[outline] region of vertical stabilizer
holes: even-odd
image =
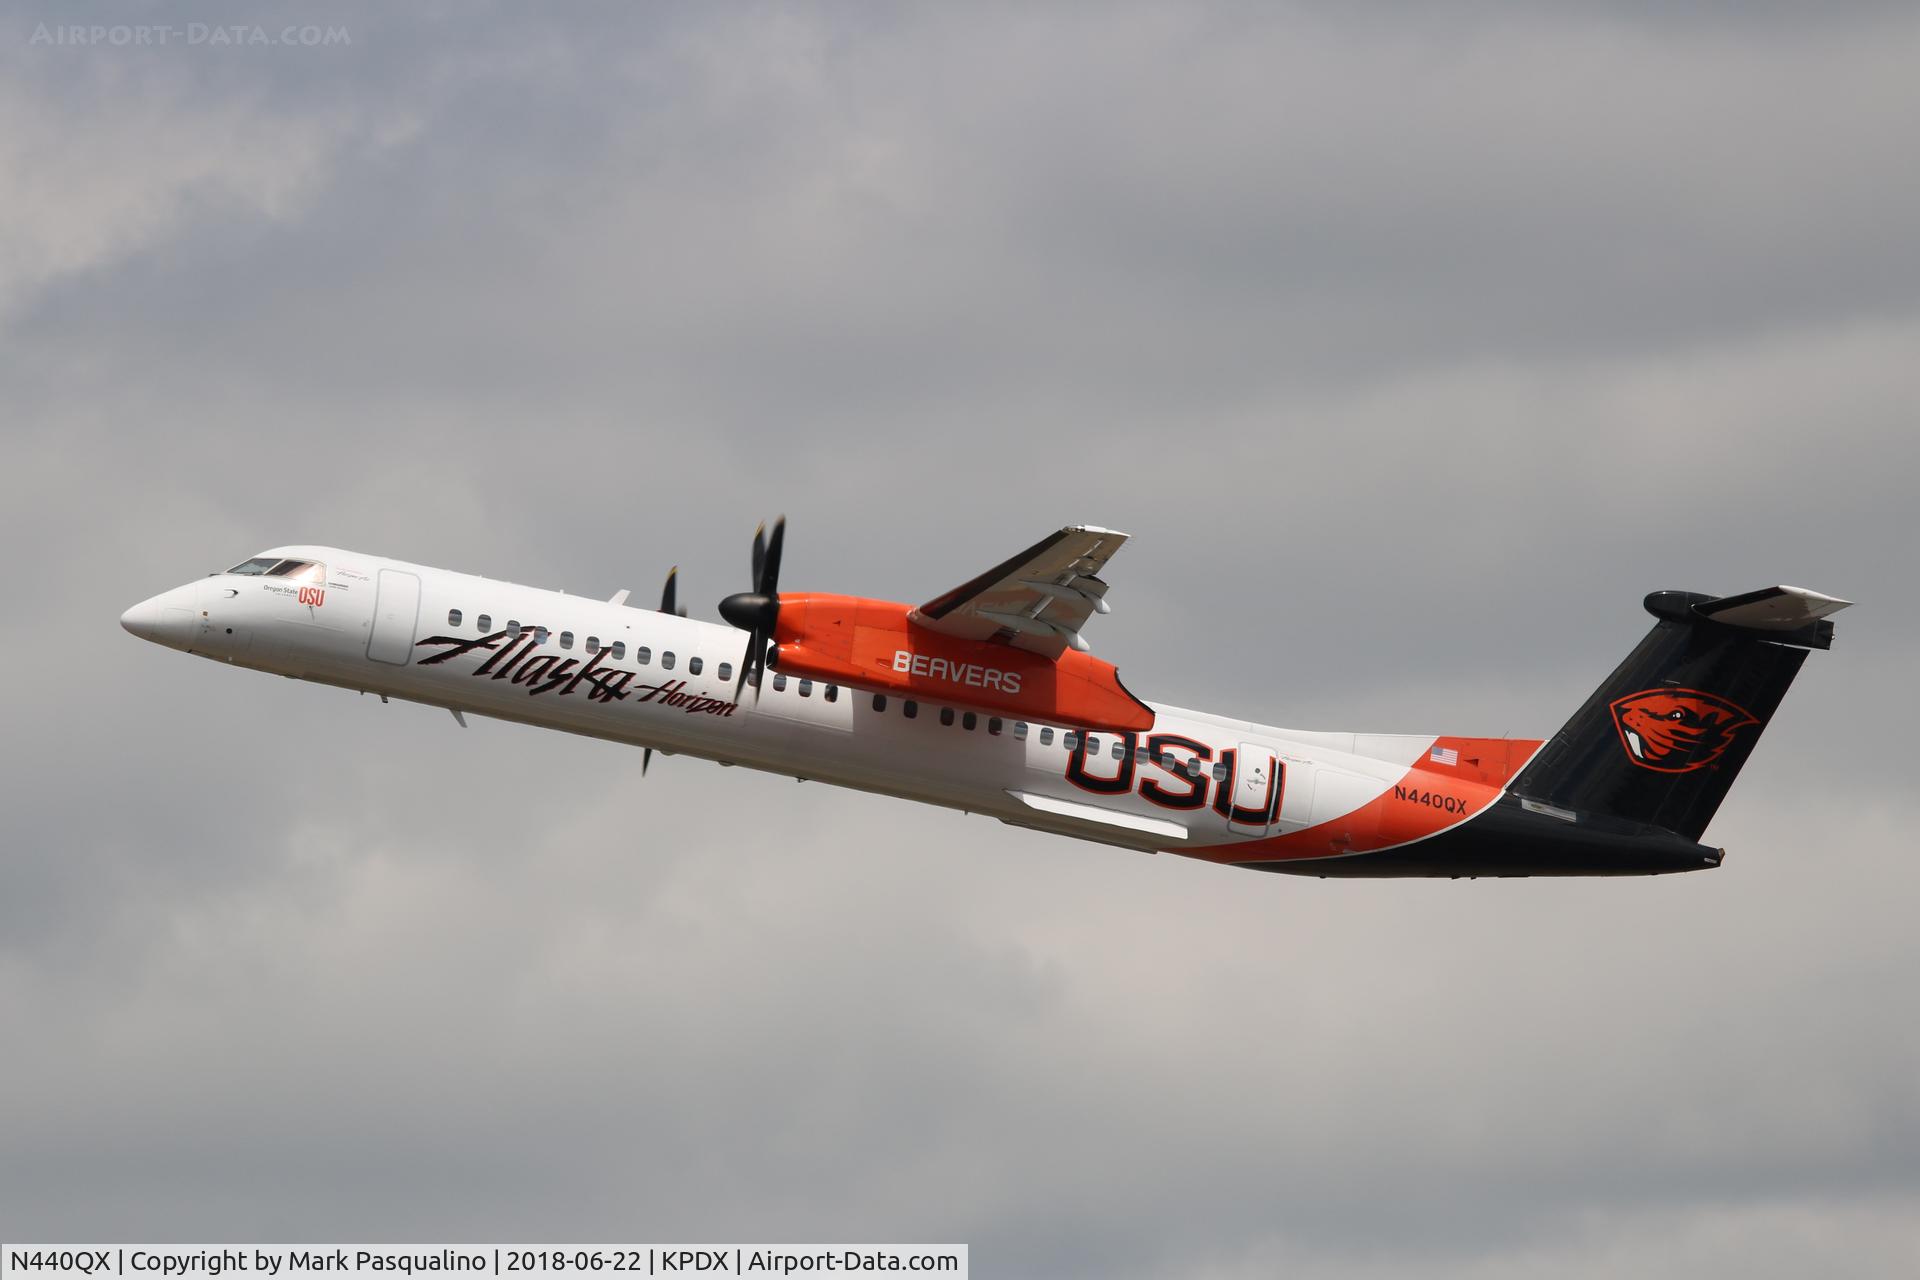
[[[1542,750],[1511,787],[1514,794],[1565,809],[1609,815],[1667,830],[1698,841],[1811,649],[1830,647],[1833,625],[1827,618],[1849,602],[1797,588],[1774,587],[1727,598],[1667,590],[1647,596],[1645,606],[1658,620],[1651,631]]]

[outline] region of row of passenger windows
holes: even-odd
[[[584,637],[583,651],[591,656],[605,650],[614,661],[625,661],[628,647],[623,639],[604,646],[597,636]],[[575,645],[575,633],[569,630],[559,632],[556,637],[548,628],[537,626],[532,629],[536,644],[544,644],[554,638],[562,650],[572,650]],[[655,655],[648,646],[637,646],[632,653],[636,664],[642,666],[651,665]],[[493,633],[494,625],[491,615],[483,613],[475,617],[475,626],[482,635]],[[694,654],[686,659],[686,674],[697,676],[704,672],[704,660]],[[732,679],[733,669],[731,662],[720,662],[715,672],[716,678],[723,682]],[[675,670],[677,656],[671,651],[663,651],[658,655],[662,669]],[[503,629],[515,640],[525,631],[519,621],[510,619],[503,624]],[[448,611],[448,627],[459,628],[465,618],[462,610],[455,608]]]
[[[1170,752],[1160,752],[1157,759],[1146,747],[1134,747],[1135,760],[1141,764],[1155,763],[1197,779],[1207,767],[1196,756],[1182,762]],[[983,718],[973,711],[956,712],[953,707],[940,707],[939,722],[946,727],[959,723],[966,732],[978,729]],[[1060,730],[1060,745],[1069,753],[1080,750],[1082,734],[1076,730]],[[1000,735],[1009,727],[1001,717],[987,716],[984,723],[988,735]],[[1035,729],[1025,721],[1011,722],[1011,734],[1015,739],[1026,740]],[[1056,730],[1050,726],[1037,726],[1037,739],[1042,746],[1051,746],[1055,743]],[[1111,739],[1108,750],[1114,760],[1124,760],[1128,749],[1123,738]],[[902,699],[900,703],[901,712],[906,719],[917,719],[920,706],[914,699]],[[1089,733],[1084,739],[1088,756],[1100,754],[1101,739]],[[872,694],[872,709],[883,714],[889,705],[888,695]],[[1223,762],[1211,765],[1211,775],[1217,782],[1226,780],[1228,770]],[[780,688],[783,677],[775,677],[775,687]]]
[[[815,682],[809,678],[796,678],[793,683],[800,698],[811,696]],[[837,702],[840,688],[832,683],[822,682],[822,696],[824,701]],[[783,692],[788,688],[789,677],[781,673],[776,673],[772,676],[771,685],[776,692]]]
[[[620,640],[604,646],[598,637],[590,635],[584,638],[583,650],[590,656],[604,649],[614,661],[624,661],[627,653],[626,643]],[[544,644],[554,638],[561,650],[571,650],[575,643],[575,632],[562,630],[556,636],[544,627],[535,626],[533,630],[536,644]],[[649,647],[642,645],[633,650],[635,664],[642,666],[651,665],[655,655]],[[685,669],[688,675],[699,676],[706,667],[702,656],[687,656]],[[473,622],[482,635],[492,633],[495,621],[490,614],[479,614]],[[732,662],[722,661],[715,670],[715,677],[722,682],[731,680],[734,673]],[[661,667],[666,670],[676,669],[675,652],[662,650],[658,655]],[[812,696],[815,681],[802,677],[796,683],[798,696]],[[463,625],[464,612],[454,607],[448,611],[448,626],[457,629]],[[515,640],[522,635],[524,630],[518,621],[510,619],[503,624],[503,629]],[[839,686],[825,682],[821,693],[825,701],[837,702],[839,694]],[[789,677],[775,673],[771,684],[776,691],[786,691]]]
[[[1145,747],[1133,749],[1138,763],[1156,763],[1198,779],[1205,767],[1196,756],[1180,763],[1171,753],[1162,752],[1157,762]],[[978,730],[982,718],[976,713],[942,706],[939,711],[940,724],[951,727],[957,721],[966,732]],[[1081,748],[1079,731],[1063,730],[1058,733],[1062,747],[1070,753]],[[985,717],[986,732],[991,735],[1000,735],[1009,727],[1000,716]],[[799,697],[811,697],[815,682],[804,677],[792,681]],[[901,712],[906,719],[917,719],[920,705],[913,699],[900,700]],[[1024,721],[1013,721],[1011,735],[1018,740],[1026,740],[1033,729]],[[654,655],[646,645],[634,649],[634,661],[642,667],[650,664]],[[1037,734],[1040,745],[1053,746],[1056,730],[1050,726],[1039,726]],[[493,632],[493,620],[489,614],[479,614],[474,622],[482,635]],[[1114,760],[1124,759],[1127,749],[1123,739],[1112,739],[1109,750]],[[698,656],[687,657],[686,673],[697,676],[703,673],[703,659]],[[625,641],[616,641],[606,647],[614,661],[625,660]],[[770,681],[775,692],[786,692],[790,677],[776,672]],[[883,714],[890,703],[887,694],[872,694],[872,709]],[[838,702],[838,685],[822,682],[823,701]],[[721,662],[714,673],[722,683],[731,679],[733,672],[731,662]],[[576,640],[573,631],[558,633],[559,648],[571,650]],[[662,669],[674,670],[676,663],[675,653],[663,650],[659,656]],[[603,648],[597,636],[586,636],[583,648],[590,656]],[[1086,749],[1089,755],[1098,755],[1102,747],[1098,736],[1087,734]],[[461,627],[464,613],[457,608],[448,610],[448,626]],[[1225,781],[1228,771],[1223,763],[1214,763],[1210,772],[1216,781]],[[518,620],[508,620],[503,628],[516,639],[523,630]],[[535,627],[535,643],[546,644],[552,634],[545,627]]]

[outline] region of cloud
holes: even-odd
[[[0,1015],[18,1036],[0,1098],[0,1231],[17,1236],[966,1238],[981,1268],[1061,1275],[1727,1274],[1813,1257],[1832,1274],[1889,1274],[1911,1259],[1920,1045],[1899,1017],[1911,965],[1899,733],[1912,714],[1905,562],[1917,284],[1906,243],[1918,190],[1900,161],[1918,27],[1894,7],[1714,17],[1614,4],[1554,12],[1465,4],[1422,19],[1351,6],[1071,11],[611,10],[584,17],[347,11],[353,44],[326,51],[12,49],[0,150],[21,191],[0,219],[9,727],[0,751]],[[785,579],[800,587],[923,600],[1067,520],[1132,531],[1095,644],[1143,695],[1309,728],[1548,733],[1642,633],[1641,593],[1797,582],[1862,601],[1806,670],[1712,830],[1726,867],[1655,882],[1338,883],[1260,876],[1065,842],[944,811],[664,757],[642,783],[631,751],[237,671],[134,644],[113,622],[127,603],[273,544],[310,538],[587,594],[650,593],[672,563],[697,614],[744,583],[752,523],[781,509],[793,516]]]
[[[44,79],[11,79],[6,89],[0,159],[12,176],[10,197],[0,218],[0,314],[20,311],[64,279],[105,272],[161,247],[195,223],[234,218],[272,223],[293,220],[361,126],[339,110],[276,112],[250,100],[206,100],[183,75],[125,76],[116,68],[90,66],[77,80],[53,90]]]

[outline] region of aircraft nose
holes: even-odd
[[[133,605],[121,615],[120,622],[123,628],[131,634],[143,640],[157,641],[160,623],[160,608],[155,597]]]
[[[121,615],[122,628],[138,638],[169,647],[184,649],[192,645],[195,633],[196,585],[191,584],[150,598],[132,606]]]

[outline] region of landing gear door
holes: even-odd
[[[1242,834],[1265,835],[1277,818],[1283,798],[1286,779],[1285,767],[1275,749],[1253,743],[1242,742],[1234,754],[1229,777],[1220,789],[1227,796],[1226,815],[1231,829]]]

